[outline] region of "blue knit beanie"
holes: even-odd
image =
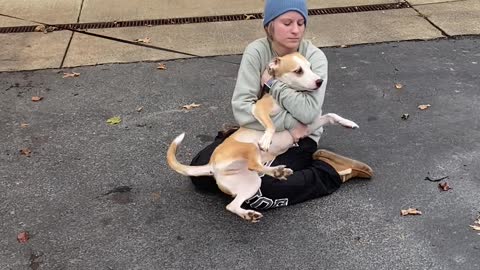
[[[306,4],[306,0],[265,0],[264,16],[263,21],[263,27],[267,26],[270,22],[279,16],[289,11],[296,11],[301,14],[304,18],[306,24],[308,16],[308,10]]]

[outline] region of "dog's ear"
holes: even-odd
[[[271,76],[275,77],[276,70],[277,70],[280,64],[281,59],[279,58],[281,57],[276,57],[269,63],[268,68],[268,72]]]

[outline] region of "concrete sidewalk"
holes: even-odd
[[[321,47],[363,44],[407,40],[427,40],[462,35],[480,35],[480,1],[474,0],[457,1],[421,0],[412,0],[408,2],[414,7],[405,9],[311,16],[309,21],[307,38],[312,39],[315,45]],[[67,31],[44,33],[23,33],[1,34],[0,71],[12,71],[70,67],[111,63],[146,61],[156,61],[180,58],[185,56],[127,44]],[[263,1],[226,1],[214,0],[166,2],[160,5],[157,1],[115,1],[116,6],[107,1],[94,0],[56,1],[22,1],[0,0],[0,11],[5,14],[48,23],[68,23],[170,18],[196,16],[243,14],[262,11]],[[204,23],[177,25],[89,30],[91,32],[132,41],[141,38],[149,37],[152,45],[174,49],[204,56],[240,54],[248,42],[264,35],[261,25],[261,20],[247,20],[243,21]],[[323,1],[309,1],[309,8],[324,8],[389,3],[396,3],[398,0],[387,0]],[[0,27],[24,25],[32,24],[27,22],[0,16]]]

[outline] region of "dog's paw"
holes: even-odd
[[[293,174],[293,170],[289,169],[291,168],[286,168],[286,166],[284,165],[278,165],[280,166],[272,167],[273,171],[273,176],[278,179],[281,180],[287,180],[287,177]]]
[[[358,124],[357,124],[354,122],[350,120],[346,119],[341,119],[339,122],[339,124],[345,127],[353,129],[359,128]]]
[[[260,150],[267,152],[272,142],[272,137],[273,135],[266,133],[260,138],[260,139],[258,143]]]
[[[260,219],[264,216],[260,213],[252,210],[247,210],[243,216],[244,219],[253,223],[256,223],[260,221]]]

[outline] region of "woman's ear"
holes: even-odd
[[[280,62],[281,61],[280,57],[276,57],[269,63],[268,68],[268,72],[271,76],[275,77],[276,70],[279,68]]]

